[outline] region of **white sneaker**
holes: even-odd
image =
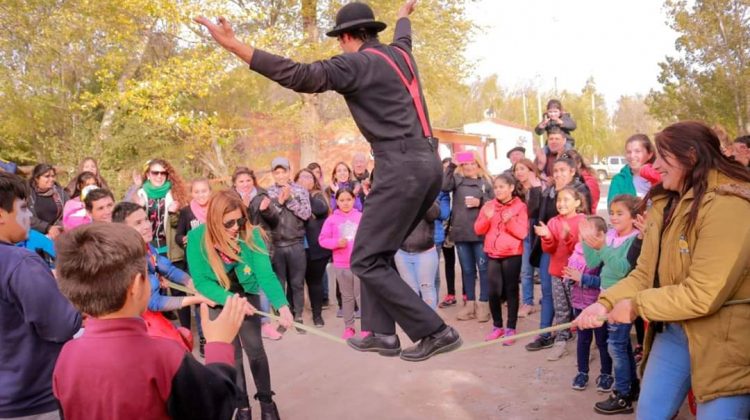
[[[559,360],[563,357],[568,353],[567,346],[567,341],[556,341],[554,344],[547,357],[547,361],[555,361]]]

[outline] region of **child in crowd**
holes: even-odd
[[[30,193],[21,177],[0,171],[0,303],[0,382],[0,418],[58,418],[58,405],[52,390],[52,374],[55,362],[65,342],[71,339],[81,326],[81,316],[61,293],[49,267],[37,254],[14,244],[26,241],[30,230],[31,213],[27,201]]]
[[[615,197],[611,202],[609,211],[612,228],[604,235],[596,231],[593,225],[585,222],[581,227],[581,237],[584,242],[584,253],[587,266],[591,267],[603,264],[601,271],[601,289],[605,290],[624,278],[633,269],[627,257],[630,248],[640,232],[633,226],[640,208],[640,198],[623,194]],[[630,338],[631,324],[608,324],[608,349],[614,365],[615,381],[612,393],[607,400],[596,403],[595,410],[601,414],[632,413],[632,402],[636,400],[639,389],[634,356]]]
[[[230,298],[217,321],[203,323],[207,338],[207,366],[201,365],[188,353],[171,341],[148,336],[142,315],[148,305],[151,288],[143,262],[146,256],[146,247],[141,236],[131,228],[115,223],[100,223],[81,227],[58,237],[58,280],[62,293],[81,311],[88,315],[85,335],[64,345],[57,362],[52,379],[54,392],[66,419],[201,418],[230,419],[234,411],[237,390],[233,382],[234,370],[231,344],[243,320],[246,301],[236,296]],[[207,306],[200,308],[207,314]]]
[[[96,174],[89,172],[82,172],[76,177],[74,189],[71,195],[71,199],[66,202],[63,209],[63,217],[62,221],[64,230],[70,230],[80,225],[91,223],[91,217],[87,214],[84,202],[86,195],[92,190],[100,187],[97,183]]]
[[[360,280],[351,272],[350,262],[355,236],[362,214],[354,208],[355,196],[351,190],[345,189],[339,189],[335,194],[337,209],[325,221],[319,237],[319,242],[322,247],[332,250],[335,277],[341,291],[344,316],[345,328],[342,338],[349,339],[355,335],[355,301],[361,305],[360,298]]]
[[[168,258],[157,253],[155,248],[151,243],[153,236],[152,226],[147,217],[144,207],[130,202],[119,202],[114,210],[112,219],[114,223],[123,223],[136,230],[146,244],[145,247],[148,264],[148,277],[151,287],[151,292],[148,305],[149,311],[162,312],[170,311],[196,304],[204,303],[213,304],[213,302],[198,294],[194,296],[167,296],[160,294],[161,282],[159,278],[163,277],[170,281],[189,287],[193,287],[192,281],[189,275],[175,266]]]
[[[591,344],[594,337],[599,351],[601,367],[601,372],[596,381],[597,391],[602,392],[610,392],[613,385],[612,368],[612,361],[607,348],[607,323],[599,328],[579,330],[577,338],[577,362],[578,372],[573,381],[572,388],[576,390],[584,390],[588,384],[589,376],[589,361]],[[571,289],[571,297],[574,318],[578,316],[584,309],[596,301],[600,293],[600,266],[592,267],[587,266],[584,254],[582,241],[578,241],[573,252],[568,261],[568,266],[564,268],[564,278],[573,281]],[[595,228],[596,232],[602,235],[607,233],[607,225],[605,220],[598,216],[590,216],[585,220]]]
[[[538,135],[542,135],[553,127],[558,127],[564,132],[566,139],[565,149],[571,148],[575,148],[575,142],[570,133],[576,129],[576,123],[573,119],[570,114],[564,111],[561,101],[557,99],[552,99],[548,101],[545,114],[543,115],[544,119],[536,127],[534,132]],[[546,145],[544,152],[548,154],[549,150]]]
[[[493,320],[493,330],[486,336],[485,341],[494,340],[515,335],[519,302],[519,287],[524,238],[528,235],[528,214],[526,204],[521,200],[522,189],[510,173],[503,173],[495,178],[493,183],[495,199],[484,205],[474,225],[476,235],[484,235],[484,251],[488,255],[489,305]],[[508,304],[508,320],[506,328],[503,328],[502,305],[504,299]],[[506,341],[503,345],[511,345],[515,341]]]
[[[571,286],[569,280],[563,278],[563,270],[573,252],[578,239],[578,226],[584,219],[588,208],[586,200],[579,191],[571,187],[565,187],[557,193],[556,207],[558,215],[549,220],[548,225],[541,221],[539,225],[535,227],[536,234],[541,238],[543,251],[551,255],[550,269],[554,310],[554,325],[570,322],[572,318]],[[552,351],[546,358],[550,361],[557,361],[567,354],[567,343],[572,337],[571,330],[563,330],[557,333]]]

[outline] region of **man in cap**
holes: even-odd
[[[506,155],[512,166],[519,161],[525,158],[526,149],[520,145],[509,150]]]
[[[461,344],[460,336],[411,290],[392,266],[392,259],[404,239],[418,223],[437,197],[442,181],[442,168],[437,151],[437,140],[433,138],[415,63],[412,53],[411,25],[408,17],[413,11],[417,0],[408,0],[399,11],[392,45],[381,44],[377,35],[387,24],[375,20],[373,10],[364,3],[355,2],[343,6],[336,15],[335,27],[326,34],[337,39],[344,54],[309,64],[303,64],[253,48],[237,40],[229,23],[221,17],[216,24],[203,17],[197,18],[197,22],[205,26],[220,45],[247,63],[251,69],[297,92],[313,93],[333,90],[343,95],[355,122],[372,147],[377,170],[358,231],[352,257],[352,270],[361,280],[363,292],[362,313],[362,328],[373,333],[349,339],[348,344],[358,351],[369,351],[410,361],[426,360],[433,355],[458,348]],[[395,327],[396,322],[416,345],[402,351]]]

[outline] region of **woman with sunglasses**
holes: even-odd
[[[153,237],[151,243],[160,255],[167,256],[172,262],[184,260],[184,252],[175,241],[175,231],[178,221],[178,214],[181,207],[189,203],[186,186],[172,165],[161,159],[150,160],[142,177],[143,181],[142,187],[137,191],[136,202],[146,208],[148,220],[152,223]]]
[[[247,208],[235,191],[220,191],[209,200],[206,219],[206,223],[191,230],[188,235],[187,246],[187,258],[196,289],[202,294],[217,303],[217,308],[211,308],[211,318],[217,317],[220,312],[220,307],[231,294],[237,294],[248,299],[248,314],[251,315],[260,304],[259,295],[261,288],[280,315],[282,327],[291,328],[293,318],[283,290],[272,268],[262,230],[248,222]],[[272,397],[269,363],[264,349],[261,334],[261,318],[257,316],[246,316],[235,343],[235,366],[238,370],[237,385],[247,393],[242,358],[242,348],[247,355],[257,392],[254,398],[260,401],[262,419],[279,419],[278,411]],[[249,401],[243,396],[238,403],[239,413],[237,418],[250,418]]]

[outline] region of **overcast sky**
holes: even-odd
[[[553,89],[556,76],[558,90],[580,91],[589,76],[593,76],[598,88],[605,96],[608,108],[612,111],[619,96],[646,92],[658,86],[659,63],[667,55],[675,55],[674,42],[677,35],[666,24],[666,17],[661,0],[480,0],[468,6],[469,17],[486,29],[470,42],[467,58],[476,65],[476,76],[483,77],[497,73],[502,85],[511,88],[534,84],[544,89]]]

